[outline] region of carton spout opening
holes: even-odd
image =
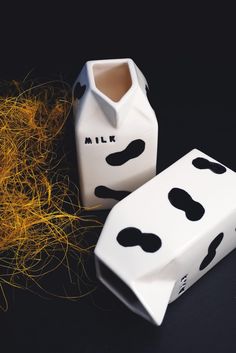
[[[128,63],[117,63],[102,63],[93,65],[93,72],[95,84],[98,90],[99,90],[105,95],[113,101],[116,102],[120,101],[121,99],[132,86],[132,81],[129,67]]]
[[[96,257],[95,259],[97,275],[103,284],[107,287],[130,309],[137,314],[141,316],[147,320],[153,323],[153,320],[140,301],[134,292],[130,289],[128,285],[126,284],[112,271],[100,260]]]

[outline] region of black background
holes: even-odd
[[[87,7],[79,2],[77,6],[67,3],[50,8],[34,2],[26,8],[12,4],[1,11],[0,80],[22,79],[31,71],[30,78],[51,79],[62,78],[72,84],[85,62],[92,59],[131,57],[145,74],[150,86],[150,100],[158,116],[159,134],[158,171],[162,170],[193,148],[198,148],[236,171],[236,160],[235,53],[235,35],[233,10],[225,7],[173,7],[150,9],[147,4],[129,6],[111,2],[105,6],[91,4]],[[70,302],[58,299],[43,299],[26,291],[8,289],[9,309],[6,313],[0,312],[0,352],[88,353],[143,352],[223,352],[232,353],[236,351],[235,327],[236,299],[236,281],[235,272],[236,252],[228,256],[178,300],[169,306],[163,324],[160,328],[153,326],[129,311],[100,284],[94,293],[78,302]],[[74,140],[70,125],[64,137],[72,178],[76,179]],[[93,259],[87,263],[93,276]],[[97,218],[105,219],[107,213],[98,213]]]

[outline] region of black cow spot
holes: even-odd
[[[102,185],[95,187],[95,195],[100,198],[109,198],[114,199],[119,201],[121,200],[130,194],[130,192],[128,191],[124,191],[114,190]]]
[[[178,188],[174,188],[169,192],[168,196],[170,203],[175,207],[185,212],[187,219],[188,219],[192,221],[196,221],[200,220],[203,216],[205,212],[204,208],[200,203],[195,201],[191,197],[185,190]]]
[[[135,158],[142,154],[145,148],[145,143],[142,139],[137,139],[133,141],[122,151],[110,154],[106,158],[107,163],[112,166],[118,166],[122,165],[131,159]]]
[[[80,82],[77,82],[75,87],[74,90],[74,99],[81,99],[82,95],[83,96],[86,89],[86,85],[83,85],[81,86]]]
[[[212,171],[213,173],[218,174],[222,174],[226,172],[226,168],[222,165],[214,162],[212,162],[204,158],[198,157],[192,161],[193,166],[199,169],[208,169]]]
[[[141,246],[139,247],[141,247],[143,251],[152,253],[155,252],[160,249],[160,248],[162,244],[161,240],[157,235],[150,233],[142,233],[139,229],[132,227],[128,227],[119,232],[117,236],[117,240],[119,244],[125,247]]]
[[[212,261],[216,255],[216,250],[222,241],[224,236],[224,233],[220,233],[211,243],[208,248],[208,252],[204,259],[203,260],[199,268],[200,271],[206,268]]]

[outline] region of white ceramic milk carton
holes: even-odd
[[[95,251],[97,277],[133,311],[158,325],[162,322],[168,304],[176,299],[226,255],[236,247],[236,173],[196,149],[189,153],[120,202],[112,209],[106,221]]]
[[[158,125],[155,114],[148,101],[146,93],[147,83],[142,73],[131,59],[116,59],[114,60],[106,60],[90,61],[86,63],[74,85],[74,106],[75,128],[80,181],[80,188],[82,203],[84,207],[98,205],[102,208],[110,208],[118,201],[156,175]]]

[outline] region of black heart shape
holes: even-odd
[[[81,99],[82,95],[83,96],[86,89],[86,85],[81,85],[80,82],[77,82],[74,89],[74,99]]]

